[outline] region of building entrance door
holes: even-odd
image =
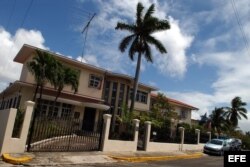
[[[83,122],[82,126],[82,130],[87,131],[92,131],[94,130],[95,120],[96,110],[95,108],[85,107]]]

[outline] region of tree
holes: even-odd
[[[209,118],[207,117],[207,113],[203,114],[205,115],[200,116],[201,118],[199,122],[199,125],[206,125],[207,122]]]
[[[134,82],[133,85],[133,93],[131,101],[130,112],[133,112],[135,99],[137,91],[139,75],[141,63],[141,58],[143,54],[147,61],[152,62],[153,62],[150,45],[154,45],[159,52],[163,54],[163,53],[167,53],[166,49],[165,48],[161,42],[153,36],[152,35],[153,33],[165,30],[170,29],[170,25],[168,21],[166,20],[161,20],[151,15],[155,12],[155,8],[154,4],[151,5],[146,12],[144,16],[143,15],[143,9],[144,9],[143,5],[139,2],[137,5],[136,22],[131,24],[120,22],[117,23],[116,30],[125,30],[130,32],[131,34],[128,36],[122,39],[119,46],[120,51],[124,53],[127,48],[129,44],[130,46],[128,53],[129,51],[129,57],[133,62],[135,53],[138,53],[137,63]]]
[[[74,94],[75,93],[78,91],[79,79],[79,71],[76,70],[69,67],[67,67],[63,65],[59,62],[57,61],[55,69],[55,74],[51,78],[51,82],[54,86],[57,91],[57,92],[53,105],[53,107],[52,112],[54,109],[54,107],[58,98],[60,95],[65,85],[67,85],[71,86],[72,90],[74,90]]]
[[[238,120],[241,120],[241,117],[245,117],[243,118],[248,119],[247,114],[247,109],[245,107],[247,104],[246,103],[242,101],[240,97],[236,97],[232,99],[231,103],[231,107],[226,107],[227,110],[225,114],[226,117],[230,122],[235,129],[238,125]]]
[[[211,128],[220,135],[222,131],[226,129],[227,125],[227,122],[225,118],[224,117],[224,112],[225,114],[224,108],[220,107],[222,108],[216,108],[214,109],[209,117],[209,123],[211,124]]]
[[[35,101],[38,90],[40,87],[40,95],[39,99],[41,99],[42,95],[43,88],[45,84],[47,81],[51,81],[52,76],[54,75],[55,69],[54,67],[56,63],[56,61],[52,55],[46,52],[41,52],[43,51],[36,50],[36,54],[38,54],[34,57],[33,57],[32,61],[28,62],[27,65],[28,69],[34,76],[36,84],[36,87],[35,92],[33,97],[33,101]],[[39,100],[38,103],[40,102]]]
[[[46,82],[50,80],[53,75],[55,69],[54,68],[56,61],[52,55],[46,52],[41,52],[43,51],[36,50],[36,54],[37,54],[31,61],[27,63],[28,70],[33,74],[36,82],[36,87],[33,99],[33,101],[35,101],[38,90],[40,87],[40,93],[39,91],[40,96],[39,97],[37,106],[40,106],[39,108],[35,109],[33,117],[31,124],[30,132],[27,143],[28,143],[28,147],[27,149],[29,152],[31,145],[31,138],[33,134],[35,121],[37,114],[37,112],[41,110],[41,105],[40,104],[42,97],[43,88]]]

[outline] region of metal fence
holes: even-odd
[[[151,130],[150,141],[156,142],[169,143],[180,143],[181,139],[180,138],[180,133],[179,133],[177,128],[164,127],[160,127],[162,128],[152,126]]]
[[[34,128],[34,132],[31,138],[31,146],[30,151],[85,151],[98,150],[101,136],[100,131],[96,132],[89,132],[81,130],[82,119],[75,119],[71,117],[54,117],[40,116],[36,118]]]

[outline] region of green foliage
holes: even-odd
[[[116,132],[112,133],[110,133],[110,137],[111,139],[128,140],[133,140],[133,133],[134,127],[132,121],[135,117],[135,116],[134,112],[130,112],[128,109],[127,105],[123,105],[122,108],[122,112],[121,116],[117,115],[116,116],[116,120],[119,125],[118,128],[119,128]]]
[[[12,137],[17,138],[21,137],[20,136],[22,126],[24,118],[24,114],[25,114],[24,110],[20,109],[17,109],[17,111],[15,121],[13,130],[12,135]]]
[[[228,120],[229,120],[233,127],[236,128],[238,125],[238,120],[240,120],[243,116],[243,118],[248,119],[247,114],[247,110],[248,109],[244,108],[247,104],[248,103],[243,102],[240,97],[236,97],[232,99],[231,103],[231,107],[226,107],[227,111],[226,111],[225,115],[227,119]]]

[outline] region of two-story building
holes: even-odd
[[[190,125],[192,124],[192,118],[191,120],[192,112],[193,111],[195,111],[199,109],[195,107],[186,103],[180,101],[167,97],[165,98],[166,102],[168,102],[173,110],[173,111],[177,113],[178,117],[178,123],[186,123]],[[157,95],[152,93],[151,96],[151,105],[153,105],[155,100],[157,96]]]
[[[27,67],[27,63],[31,61],[36,54],[36,50],[39,50],[43,52],[47,52],[54,56],[57,60],[70,67],[80,71],[78,92],[76,94],[72,91],[70,86],[65,86],[55,105],[55,107],[53,102],[57,92],[51,84],[47,83],[44,88],[41,104],[41,109],[40,113],[44,115],[56,117],[64,117],[73,116],[74,118],[78,118],[82,120],[81,127],[82,130],[93,131],[97,130],[98,125],[101,121],[103,112],[108,110],[113,116],[121,114],[122,105],[130,105],[130,94],[133,83],[133,77],[116,73],[72,59],[49,51],[25,44],[20,50],[14,59],[14,62],[23,64],[20,79],[9,85],[0,95],[0,109],[13,108],[24,108],[24,102],[28,100],[32,100],[34,95],[36,83],[34,77]],[[135,111],[140,112],[147,112],[150,108],[150,95],[151,91],[158,90],[154,87],[139,83],[138,88],[135,105]]]

